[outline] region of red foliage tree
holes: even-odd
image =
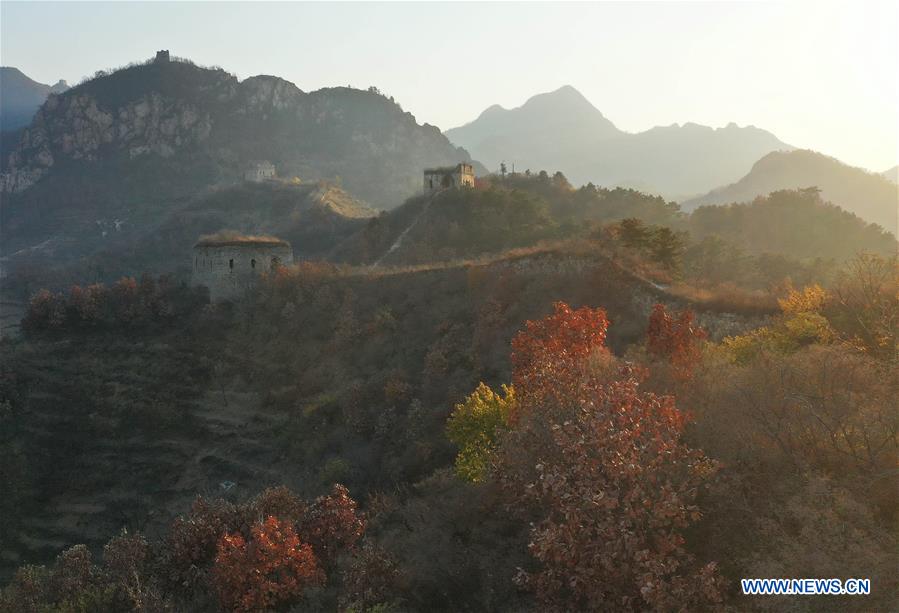
[[[138,284],[136,280],[132,277],[123,277],[110,287],[110,300],[113,312],[114,319],[120,323],[131,323],[138,319],[141,313],[140,306]]]
[[[589,309],[572,310],[559,303],[554,314],[541,322],[531,322],[513,341],[513,379],[520,404],[529,408],[502,441],[494,470],[512,509],[528,515],[533,524],[530,552],[542,564],[536,572],[520,574],[522,583],[534,591],[546,609],[573,610],[659,610],[701,608],[720,602],[720,588],[714,563],[697,569],[679,531],[700,517],[694,502],[699,487],[715,471],[715,464],[680,441],[686,417],[675,406],[673,399],[639,391],[638,382],[631,367],[622,368],[617,381],[608,382],[604,372],[590,366],[589,356],[602,346],[607,322],[602,311]]]
[[[257,495],[250,504],[250,512],[261,518],[271,515],[283,520],[288,520],[295,523],[305,515],[308,505],[286,486],[277,486],[279,487],[268,488]]]
[[[238,530],[244,524],[242,511],[234,505],[223,501],[211,501],[198,497],[193,504],[189,514],[176,518],[170,528],[163,551],[166,578],[175,588],[189,593],[198,588],[202,589],[205,585],[206,574],[216,555],[218,543],[224,534]]]
[[[21,324],[26,331],[34,331],[52,328],[61,328],[66,322],[66,305],[63,296],[51,292],[45,289],[40,289],[30,300]]]
[[[301,542],[291,524],[270,516],[263,522],[252,527],[252,538],[248,543],[240,533],[226,534],[220,540],[213,570],[213,582],[223,608],[234,611],[260,611],[292,603],[299,599],[307,588],[324,584],[325,578],[310,545]]]
[[[96,570],[92,563],[92,556],[86,545],[76,545],[64,551],[58,556],[51,573],[51,588],[60,600],[64,600],[77,597],[79,593],[89,588],[96,578]]]
[[[69,296],[69,306],[77,316],[80,323],[87,325],[96,325],[102,318],[103,305],[107,299],[105,286],[101,284],[93,284],[83,288],[77,285],[72,286]]]
[[[554,400],[559,401],[559,394],[569,391],[583,373],[588,357],[596,351],[605,350],[604,344],[609,323],[604,310],[586,307],[574,309],[562,302],[555,302],[553,314],[541,320],[526,322],[525,329],[515,336],[511,344],[512,380],[514,389],[524,403],[520,405],[524,409]]]
[[[663,304],[656,304],[651,312],[646,333],[646,345],[650,354],[660,357],[669,361],[681,377],[690,379],[694,367],[701,357],[701,343],[707,336],[704,330],[694,322],[694,313],[688,309],[681,311],[676,317],[671,315]]]
[[[139,535],[134,535],[124,532],[113,538],[104,546],[103,555],[106,577],[110,584],[119,593],[121,607],[137,611],[149,611],[161,601],[147,572],[151,555],[151,548],[146,539]]]
[[[357,504],[349,495],[348,491],[343,485],[335,484],[330,494],[316,499],[306,511],[299,525],[299,530],[304,540],[312,545],[317,556],[327,565],[332,564],[340,554],[351,549],[361,537],[365,529],[364,519],[357,511]]]

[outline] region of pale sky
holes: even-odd
[[[469,122],[489,105],[519,106],[529,97],[570,83],[621,129],[636,132],[658,125],[691,122],[720,127],[732,122],[765,128],[792,145],[817,150],[857,166],[881,172],[899,162],[899,4],[896,0],[839,2],[426,3],[70,2],[1,2],[0,7],[0,64],[17,67],[38,82],[53,83],[62,77],[72,84],[96,71],[148,58],[161,48],[204,65],[218,65],[242,78],[269,73],[290,80],[305,91],[336,85],[377,86],[423,122],[447,129]]]

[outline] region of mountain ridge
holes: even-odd
[[[899,164],[881,173],[881,175],[889,180],[894,183],[899,183]]]
[[[418,124],[413,116],[373,88],[367,91],[344,88],[326,88],[307,93],[279,77],[257,75],[240,81],[223,70],[198,67],[185,61],[154,62],[130,66],[85,82],[44,104],[23,134],[16,150],[7,159],[1,187],[7,194],[25,191],[52,171],[55,164],[73,159],[96,162],[120,153],[131,159],[149,154],[168,158],[185,153],[205,156],[217,167],[224,183],[239,175],[249,160],[269,159],[278,166],[279,174],[313,180],[342,177],[351,191],[381,207],[398,203],[419,187],[421,166],[473,161],[468,153],[450,144],[436,127]]]
[[[223,70],[198,67],[188,61],[149,61],[98,76],[59,95],[50,96],[21,135],[15,149],[7,156],[0,181],[4,193],[0,214],[3,230],[2,257],[49,264],[93,255],[107,248],[110,227],[129,229],[127,248],[138,243],[184,206],[206,192],[243,184],[247,173],[261,160],[275,164],[278,177],[305,183],[332,182],[354,197],[375,207],[393,207],[421,189],[422,167],[473,162],[467,152],[452,145],[435,126],[417,124],[415,117],[375,89],[328,88],[306,93],[282,78],[260,75],[241,80]]]
[[[703,195],[680,203],[684,211],[690,211],[704,205],[750,202],[756,198],[778,190],[787,189],[816,187],[820,189],[823,198],[871,223],[875,223],[893,234],[897,235],[897,206],[899,202],[899,187],[883,176],[844,164],[835,158],[810,150],[799,149],[789,152],[772,152],[759,159],[745,176],[733,183],[714,189]]]
[[[591,182],[602,185],[632,187],[676,199],[701,193],[723,183],[737,180],[754,161],[769,151],[794,148],[769,132],[754,126],[741,127],[732,122],[721,128],[714,128],[691,122],[654,127],[641,132],[631,133],[620,130],[574,87],[567,85],[557,90],[532,96],[522,106],[507,110],[494,104],[473,121],[444,132],[454,143],[464,147],[491,169],[503,161],[518,168],[561,170],[575,183]]]
[[[1,66],[0,71],[0,131],[6,132],[18,129],[28,125],[41,104],[52,94],[59,94],[69,89],[66,81],[61,79],[53,85],[38,82],[28,76],[18,68],[10,66]]]

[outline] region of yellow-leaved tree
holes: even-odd
[[[835,332],[823,312],[828,303],[829,296],[826,290],[817,285],[812,285],[799,290],[791,289],[786,297],[778,301],[782,312],[772,325],[757,329],[740,336],[724,338],[723,344],[737,363],[748,363],[764,351],[773,351],[779,353],[791,353],[805,346],[816,344],[828,344],[835,340]]]
[[[455,463],[457,474],[463,479],[474,482],[482,481],[486,475],[489,465],[490,457],[495,447],[497,438],[501,432],[509,428],[510,418],[515,406],[515,393],[511,386],[502,385],[502,395],[496,393],[484,383],[480,383],[473,393],[467,397],[463,403],[457,404],[447,423],[447,437],[460,448]]]

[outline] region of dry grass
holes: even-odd
[[[287,242],[279,238],[268,235],[246,235],[233,230],[222,230],[215,233],[201,236],[196,243],[197,246],[226,245],[254,243],[265,244],[276,244],[287,245]]]
[[[668,293],[691,303],[699,310],[706,310],[730,312],[746,315],[766,315],[780,312],[776,296],[766,291],[744,289],[729,283],[706,288],[698,287],[681,282],[667,288]]]

